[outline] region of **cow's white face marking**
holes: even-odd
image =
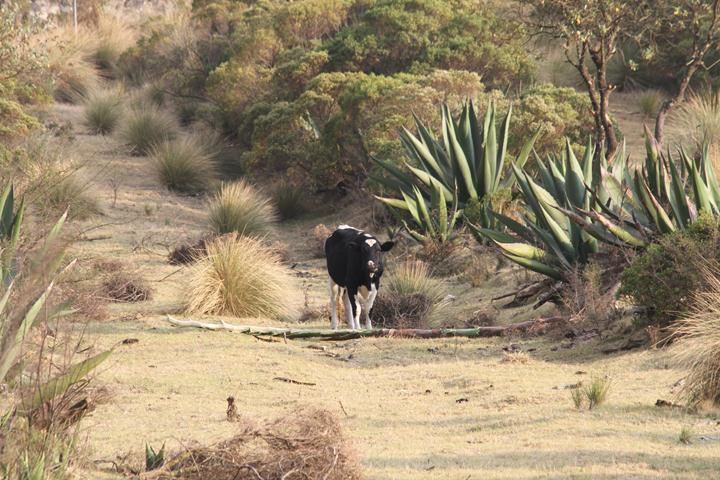
[[[377,240],[372,238],[368,238],[370,239],[365,240],[365,243],[371,247],[375,245],[377,242]]]
[[[338,229],[349,229],[356,230],[360,231],[357,228],[350,226],[346,224],[343,224],[338,226]]]

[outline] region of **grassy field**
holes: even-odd
[[[234,395],[242,416],[271,419],[305,404],[327,408],[339,417],[370,479],[398,479],[679,478],[712,478],[720,468],[720,429],[712,411],[698,416],[654,406],[656,399],[672,400],[674,384],[684,375],[673,364],[670,350],[646,350],[606,356],[598,352],[618,339],[602,338],[574,342],[558,337],[424,340],[374,339],[336,343],[300,341],[266,343],[245,335],[170,327],[164,316],[182,311],[184,270],[166,263],[167,251],[177,244],[197,239],[207,230],[204,201],[195,197],[182,197],[167,193],[153,175],[147,158],[129,156],[115,140],[91,135],[80,126],[80,107],[56,106],[53,115],[75,124],[75,154],[88,160],[85,174],[93,178],[95,194],[105,215],[76,225],[84,232],[73,252],[83,267],[108,258],[122,263],[123,269],[143,279],[154,290],[152,300],[135,304],[109,306],[108,319],[87,324],[85,342],[91,351],[117,345],[114,355],[101,369],[97,380],[108,388],[113,398],[84,419],[81,428],[87,458],[85,478],[113,477],[111,462],[141,467],[145,442],[158,448],[164,443],[171,452],[228,438],[237,426],[225,420],[225,398]],[[291,246],[289,257],[306,289],[309,307],[319,309],[327,302],[323,260],[314,257],[311,230],[318,223],[362,222],[362,212],[348,208],[354,215],[337,214],[283,225],[279,236],[291,235],[297,244]],[[488,306],[490,298],[523,278],[516,271],[504,266],[476,290],[458,278],[447,279],[448,292],[458,297],[443,314],[456,319],[466,318],[476,309]],[[606,374],[612,381],[607,402],[593,411],[576,410],[568,387]],[[498,322],[508,324],[548,313],[522,309],[498,310]],[[690,445],[677,440],[685,426],[693,432]],[[315,384],[300,385],[279,381],[277,376]],[[256,319],[232,319],[236,323],[264,323]],[[507,355],[506,348],[523,351],[528,355]],[[138,339],[138,343],[121,344],[127,338]]]

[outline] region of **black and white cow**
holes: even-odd
[[[369,315],[378,291],[383,270],[383,252],[387,252],[394,246],[394,242],[390,241],[380,244],[376,238],[369,234],[348,225],[340,225],[325,242],[324,247],[330,279],[331,307],[331,329],[337,329],[337,303],[341,295],[343,299],[348,327],[352,329],[360,329],[360,314],[364,312],[365,326],[368,330],[372,327]]]

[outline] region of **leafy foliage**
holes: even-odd
[[[635,258],[622,274],[622,285],[620,293],[631,296],[636,303],[651,308],[650,320],[654,323],[664,326],[689,312],[692,305],[694,292],[703,291],[707,288],[706,279],[702,267],[703,263],[720,261],[720,225],[717,219],[706,215],[686,229],[669,234],[661,238],[658,243],[651,245],[640,255]]]
[[[473,200],[485,201],[486,212],[481,219],[481,224],[486,226],[491,224],[488,200],[500,189],[509,187],[511,183],[503,179],[505,167],[509,133],[510,112],[505,116],[499,135],[496,128],[495,107],[491,104],[482,123],[477,115],[471,101],[464,106],[457,122],[453,119],[448,106],[442,109],[442,142],[436,139],[429,128],[416,118],[417,136],[406,129],[401,132],[401,138],[409,158],[415,166],[406,163],[407,172],[398,168],[391,162],[374,158],[375,162],[389,173],[389,178],[376,177],[377,181],[402,195],[403,200],[379,197],[382,202],[392,207],[408,210],[417,224],[423,228],[424,234],[415,233],[416,239],[427,236],[434,237],[436,230],[434,222],[444,231],[441,238],[446,239],[448,223],[445,202],[453,198],[456,212],[458,204],[463,205]],[[532,150],[534,138],[524,146],[517,159],[517,164],[523,165]],[[424,198],[431,198],[433,206],[438,211],[439,218],[437,222],[431,221]],[[454,225],[457,215],[453,213],[449,224]]]

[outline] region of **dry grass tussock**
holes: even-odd
[[[168,140],[154,145],[150,148],[149,153],[157,175],[162,183],[170,190],[183,193],[195,193],[207,190],[217,178],[217,171],[211,144],[204,141],[200,136],[190,135],[174,140]]]
[[[688,374],[678,396],[693,406],[708,402],[720,405],[720,270],[707,268],[704,273],[706,287],[703,292],[698,292],[694,295],[691,313],[677,322],[677,328],[674,334],[678,339],[674,349],[676,358],[682,366],[688,369]]]
[[[192,448],[168,460],[161,470],[149,474],[147,478],[196,480],[205,479],[225,480],[296,479],[355,480],[362,478],[360,467],[353,451],[343,434],[340,423],[334,415],[327,411],[313,408],[304,408],[259,426],[247,421],[240,424],[241,433],[230,439],[208,447]]]
[[[209,222],[213,232],[219,234],[234,232],[247,236],[261,236],[272,232],[277,221],[277,216],[274,208],[270,200],[253,186],[243,180],[223,184],[220,189],[211,200],[209,207]]]
[[[173,116],[167,112],[153,105],[143,105],[132,108],[125,118],[123,124],[120,129],[120,139],[132,148],[132,153],[136,155],[145,155],[151,150],[153,146],[172,139],[176,137],[178,130],[177,122]]]
[[[383,287],[378,294],[373,310],[373,319],[379,325],[390,328],[418,328],[427,327],[431,322],[434,316],[443,305],[443,300],[445,292],[440,281],[432,277],[428,267],[422,262],[415,260],[407,260],[388,275]]]
[[[300,301],[300,293],[295,283],[295,279],[281,262],[278,253],[257,239],[232,233],[218,238],[206,244],[207,256],[198,259],[192,267],[189,277],[190,283],[187,293],[187,309],[190,313],[232,315],[239,317],[254,317],[284,319],[295,318]]]
[[[120,122],[123,112],[123,106],[121,97],[122,93],[118,90],[110,90],[106,91],[97,91],[90,94],[85,101],[84,110],[84,117],[85,123],[94,133],[105,135],[113,132]]]
[[[681,129],[699,146],[706,143],[713,146],[720,146],[720,90],[710,91],[706,90],[701,92],[691,94],[684,103],[680,105],[676,113],[676,122]]]
[[[137,39],[137,32],[126,22],[118,15],[113,15],[105,13],[99,17],[95,28],[96,40],[95,48],[91,55],[92,59],[103,75],[109,78],[115,78],[117,73],[117,62],[123,52],[134,45]]]
[[[100,78],[98,70],[95,65],[90,59],[97,42],[97,37],[93,31],[86,29],[79,29],[77,33],[73,31],[72,26],[62,26],[48,34],[48,64],[53,82],[53,94],[56,100],[63,102],[74,103],[80,102],[92,91],[98,88],[100,84]]]
[[[654,89],[647,89],[649,90],[644,90],[637,93],[637,103],[640,113],[647,119],[654,118],[657,114],[664,99],[665,99],[665,95],[661,91]]]

